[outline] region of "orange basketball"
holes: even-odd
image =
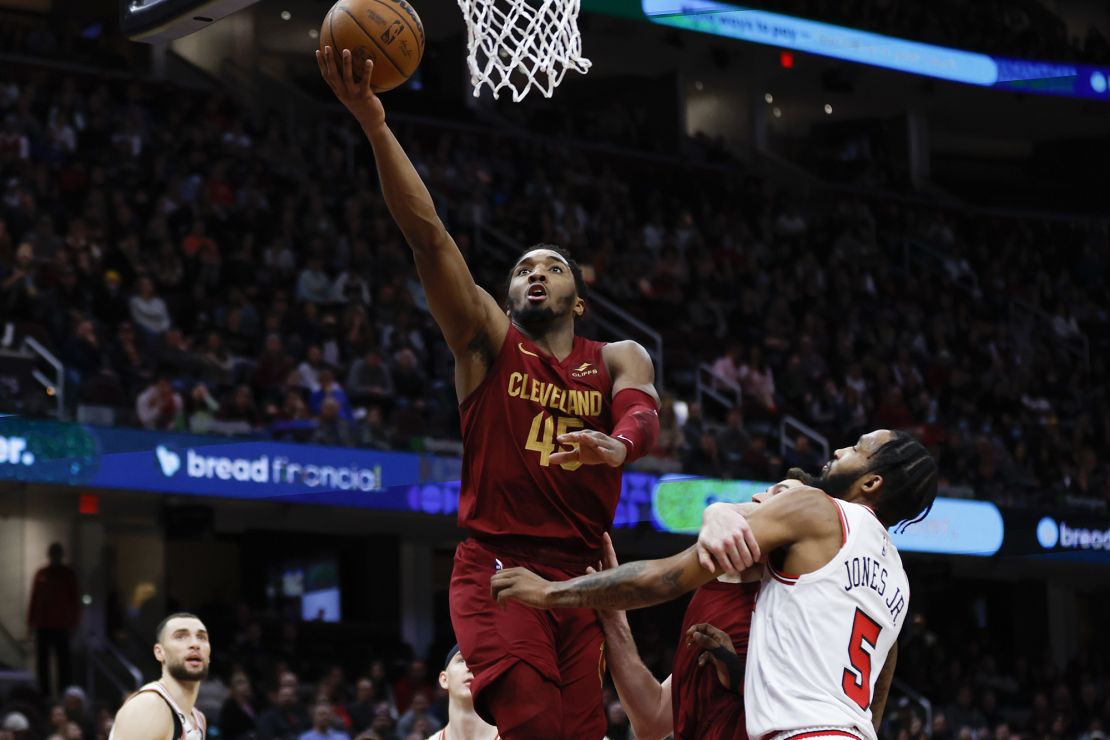
[[[424,50],[425,38],[421,20],[411,5],[404,0],[338,0],[324,18],[319,35],[321,51],[330,44],[342,73],[342,49],[351,49],[354,78],[361,81],[366,58],[372,60],[374,65],[371,82],[372,89],[379,93],[393,89],[408,79],[418,67]]]

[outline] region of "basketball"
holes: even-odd
[[[404,0],[338,0],[324,17],[319,36],[321,50],[330,45],[337,56],[344,49],[350,49],[352,54],[352,68],[356,81],[361,81],[366,59],[370,59],[374,65],[370,87],[377,93],[388,91],[404,83],[419,66],[424,51],[425,41],[424,31],[420,18],[412,6]]]

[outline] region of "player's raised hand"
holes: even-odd
[[[746,518],[731,504],[715,503],[705,509],[697,545],[698,558],[702,567],[710,573],[723,572],[732,575],[738,575],[761,559],[761,555],[758,543]]]
[[[491,592],[494,599],[503,606],[510,601],[516,601],[535,608],[548,608],[548,597],[550,582],[524,568],[517,567],[500,570],[491,577]]]
[[[690,627],[686,634],[686,642],[688,646],[695,646],[705,651],[699,656],[697,664],[700,668],[711,662],[715,668],[721,685],[731,691],[739,691],[744,669],[729,634],[707,623],[700,623]]]
[[[619,564],[610,535],[606,531],[603,535],[602,559],[598,564],[598,568],[586,567],[587,574],[591,574],[605,570],[616,568]],[[607,620],[623,621],[627,622],[624,610],[610,611],[598,610],[598,614],[603,623]]]
[[[551,465],[560,465],[576,462],[588,465],[605,464],[614,467],[620,466],[627,457],[628,450],[624,443],[604,433],[592,430],[565,433],[557,437],[556,441],[563,446],[571,445],[572,449],[550,454],[549,461]]]
[[[324,51],[316,50],[316,56],[321,75],[337,97],[359,121],[365,130],[384,123],[385,119],[384,107],[371,87],[373,64],[372,60],[366,59],[360,82],[355,80],[352,55],[349,49],[342,50],[341,54],[330,46],[325,46]]]

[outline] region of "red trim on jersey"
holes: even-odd
[[[807,738],[816,738],[839,737],[853,738],[855,740],[861,740],[859,735],[848,732],[846,731],[829,729],[831,730],[820,730],[804,732],[800,734],[788,736],[782,740],[803,740]],[[767,738],[774,737],[777,733],[772,733],[764,737]]]
[[[842,535],[842,546],[847,543],[848,536],[850,533],[850,527],[841,503],[834,499],[830,495],[829,500],[836,506],[840,520]]]
[[[774,579],[786,585],[794,586],[799,576],[792,575],[788,574],[780,573],[772,567],[768,565],[768,570]]]

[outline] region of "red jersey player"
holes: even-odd
[[[359,122],[373,149],[385,200],[411,248],[430,309],[455,358],[455,387],[460,404],[464,453],[458,522],[470,535],[457,549],[450,589],[452,624],[474,677],[471,687],[477,711],[508,740],[555,738],[598,740],[606,729],[601,692],[603,635],[592,610],[535,611],[516,603],[500,609],[490,594],[490,578],[501,567],[526,566],[555,581],[579,575],[599,559],[603,533],[610,527],[620,493],[621,466],[650,450],[659,429],[653,365],[642,346],[630,341],[603,345],[574,335],[574,321],[585,309],[580,271],[560,250],[544,246],[527,251],[513,268],[505,308],[474,282],[463,256],[441,222],[426,187],[386,123],[384,107],[368,86],[373,64],[368,59],[361,84],[353,82],[351,52],[326,49],[316,55],[323,78]]]

